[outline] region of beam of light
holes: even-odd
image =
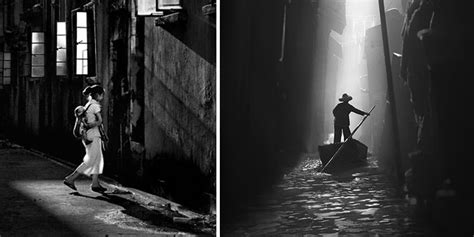
[[[333,88],[336,88],[334,92],[326,95],[325,101],[326,111],[330,112],[338,102],[338,98],[340,98],[343,93],[347,93],[354,98],[350,103],[361,110],[368,111],[373,104],[369,99],[367,80],[367,63],[365,53],[365,38],[367,29],[380,23],[380,18],[378,14],[378,4],[377,0],[346,0],[346,26],[342,34],[332,31],[330,34],[330,40],[334,40],[341,47],[342,56],[336,60],[330,60],[334,56],[329,51],[328,67],[328,71],[326,80],[329,84],[334,83]],[[358,132],[353,136],[370,147],[369,132],[369,126],[362,126]],[[352,132],[362,117],[351,112],[350,119],[351,123],[350,127]],[[332,113],[330,113],[331,119],[325,119],[325,125],[332,133]]]

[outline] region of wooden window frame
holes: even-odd
[[[156,9],[157,11],[170,10],[181,10],[182,8],[182,0],[174,0],[178,2],[177,3],[169,4],[163,2],[168,1],[170,0],[156,0]]]
[[[32,32],[31,33],[31,65],[31,77],[34,78],[40,78],[45,77],[45,62],[46,58],[45,51],[45,33],[43,32],[38,31],[34,31]],[[34,53],[33,48],[34,45],[43,45],[43,52],[41,53]],[[43,64],[36,64],[34,58],[38,56],[43,56]],[[32,36],[35,34],[42,34],[42,41],[34,41],[34,37]],[[42,71],[42,73],[36,74],[37,71],[35,69]]]
[[[0,52],[0,63],[2,66],[0,68],[0,78],[1,80],[0,85],[0,89],[3,89],[3,69],[4,71],[3,66],[3,62],[4,52],[2,52],[4,51]]]
[[[168,4],[163,2],[166,0],[156,0],[152,1],[148,0],[137,0],[137,10],[136,12],[137,16],[144,17],[150,16],[153,17],[166,15],[183,9],[182,6],[182,0],[177,0],[178,3],[172,4]]]
[[[67,53],[68,55],[67,44],[67,29],[66,22],[62,21],[58,22],[57,21],[56,32],[56,75],[59,76],[67,76],[68,74],[68,60]],[[58,54],[60,50],[64,51],[65,56],[64,60],[58,60]],[[58,46],[58,44],[60,37],[65,39],[64,40],[64,47]],[[64,24],[64,33],[60,34],[59,31],[60,24]],[[61,73],[60,70],[59,64],[63,64],[65,69],[64,73]]]
[[[93,16],[93,9],[88,9],[86,10],[73,10],[71,15],[72,19],[73,35],[72,37],[73,41],[73,48],[72,52],[73,58],[73,74],[76,76],[81,76],[92,77],[96,75],[95,55],[95,37],[94,30],[95,28]],[[77,54],[77,47],[79,44],[83,44],[87,45],[87,58],[79,58]],[[77,36],[78,29],[86,29],[87,34],[86,39],[87,37],[87,43],[78,42]],[[86,26],[77,26],[77,13],[85,13],[86,19]],[[84,72],[78,73],[77,69],[79,60],[83,61],[85,60],[87,64],[87,71],[85,74]]]
[[[11,63],[12,61],[11,52],[5,52],[3,53],[2,62],[2,68],[3,66],[2,75],[2,79],[3,77],[2,84],[5,85],[11,85]],[[9,56],[9,60],[6,60],[5,54],[6,55],[8,54]],[[8,70],[9,74],[8,76],[5,75]],[[8,62],[8,66],[6,66],[6,62]]]

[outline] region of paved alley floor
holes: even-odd
[[[305,159],[295,168],[284,176],[281,182],[273,187],[270,191],[260,196],[256,202],[247,208],[243,215],[236,217],[236,222],[221,227],[224,236],[319,236],[431,236],[424,224],[417,221],[411,207],[406,200],[398,196],[396,188],[378,168],[376,158],[369,158],[368,166],[337,175],[332,175],[316,172],[320,166],[319,159]]]
[[[84,177],[76,181],[77,191],[70,189],[62,183],[64,177],[72,171],[71,169],[38,155],[17,145],[6,146],[3,142],[0,147],[0,236],[141,236],[177,236],[200,235],[215,235],[215,231],[193,228],[178,221],[182,216],[177,212],[166,206],[151,208],[134,201],[133,195],[129,192],[113,188],[103,183],[109,189],[105,194],[95,193],[90,190],[90,179]]]

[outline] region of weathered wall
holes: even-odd
[[[156,179],[164,181],[169,188],[176,189],[169,192],[188,192],[188,199],[196,198],[200,191],[215,193],[212,187],[215,180],[216,158],[215,150],[216,142],[216,100],[215,29],[201,15],[198,1],[185,1],[184,6],[189,18],[181,24],[161,27],[156,25],[153,18],[145,18],[144,69],[145,139],[146,159],[145,157],[146,176],[150,178],[151,185],[157,185]],[[179,185],[170,185],[175,181]],[[188,167],[190,172],[186,171],[184,167]],[[175,194],[182,197],[186,195]]]
[[[72,112],[75,106],[85,102],[81,95],[81,91],[84,85],[82,80],[76,78],[58,77],[54,76],[55,68],[55,63],[47,63],[45,70],[46,76],[42,78],[32,78],[28,76],[23,76],[24,64],[30,62],[24,58],[32,56],[23,50],[32,51],[28,41],[31,31],[45,31],[45,38],[46,62],[54,62],[55,48],[52,43],[55,38],[55,21],[51,20],[54,16],[54,7],[47,0],[45,6],[36,18],[24,17],[22,22],[19,17],[25,9],[31,7],[34,3],[30,1],[24,4],[19,0],[15,4],[15,26],[27,26],[20,28],[16,28],[15,34],[9,38],[6,46],[12,53],[12,83],[0,92],[7,98],[2,113],[5,122],[2,127],[3,131],[10,134],[12,138],[16,139],[26,145],[63,157],[72,162],[80,162],[82,158],[82,145],[73,138],[71,133],[74,120]]]
[[[221,90],[221,147],[221,166],[220,175],[222,184],[221,189],[221,213],[228,214],[220,219],[225,222],[231,220],[234,211],[238,211],[240,205],[254,198],[256,194],[280,177],[284,166],[297,162],[300,154],[305,150],[311,116],[310,112],[317,101],[311,99],[312,88],[317,88],[313,72],[315,35],[315,17],[311,1],[294,1],[288,6],[284,58],[280,61],[285,1],[260,0],[262,1],[229,1],[221,2],[221,22],[227,26],[221,29]]]
[[[84,152],[82,145],[71,133],[74,121],[73,108],[86,102],[80,91],[88,84],[98,81],[106,90],[102,106],[102,114],[105,127],[110,139],[104,170],[106,174],[130,185],[141,187],[180,200],[182,196],[184,201],[202,200],[202,206],[210,205],[204,192],[215,194],[216,156],[216,37],[215,22],[202,15],[201,8],[204,2],[195,0],[184,1],[183,7],[188,19],[178,25],[155,26],[155,18],[142,18],[137,20],[134,9],[136,1],[116,0],[101,0],[87,6],[94,11],[96,77],[75,76],[73,72],[73,31],[70,11],[84,5],[88,0],[65,1],[65,11],[58,14],[67,20],[69,71],[68,75],[63,77],[55,76],[55,6],[48,0],[44,0],[43,8],[36,8],[36,15],[27,15],[28,26],[32,30],[45,32],[46,63],[45,78],[30,78],[12,70],[12,85],[6,86],[0,92],[4,102],[1,106],[3,132],[7,132],[23,144],[34,147],[77,164],[81,162]],[[137,95],[145,106],[146,125],[137,127],[134,115]],[[21,69],[26,61],[20,59],[12,63],[16,69]],[[30,31],[24,31],[25,40],[31,37]],[[24,10],[35,4],[30,1]],[[26,40],[24,46],[32,48]],[[144,132],[131,132],[131,128]]]

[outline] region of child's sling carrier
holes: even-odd
[[[76,123],[74,126],[73,130],[73,134],[75,138],[80,139],[82,138],[82,133],[80,124]],[[91,104],[90,102],[88,105],[83,112],[84,113],[82,113],[77,117],[81,117],[84,116],[84,115],[87,111]]]

